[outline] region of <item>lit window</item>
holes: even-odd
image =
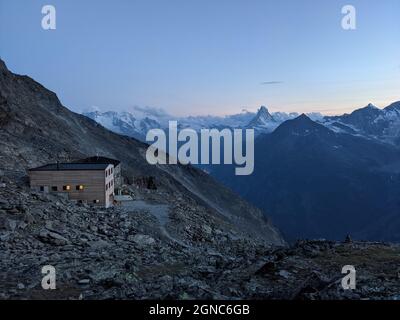
[[[82,185],[77,185],[76,188],[76,190],[80,191],[84,190],[84,186]]]
[[[70,191],[71,187],[70,185],[65,185],[64,187],[63,185],[63,190],[66,191]]]

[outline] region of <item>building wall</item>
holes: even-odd
[[[122,178],[121,167],[121,163],[114,168],[114,176],[115,188],[119,188],[121,187],[123,183]]]
[[[115,186],[114,175],[114,171],[115,169],[113,165],[109,165],[105,171],[105,181],[103,185],[104,186],[105,198],[105,206],[108,207],[113,203],[113,198]]]
[[[29,171],[31,188],[39,191],[41,186],[45,187],[45,191],[60,193],[67,193],[70,200],[81,200],[86,202],[89,204],[95,204],[108,207],[111,204],[109,196],[115,192],[113,187],[106,191],[106,184],[113,180],[113,175],[108,176],[106,180],[105,174],[105,170],[61,170],[59,171]],[[71,186],[69,191],[63,190],[63,186],[67,185]],[[85,189],[81,190],[76,190],[76,186],[83,185]],[[58,191],[52,191],[52,188],[56,186]],[[110,165],[106,170],[109,170],[114,165]],[[94,200],[98,200],[98,203],[94,203]]]

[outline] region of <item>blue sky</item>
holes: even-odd
[[[29,75],[57,93],[63,104],[76,112],[95,106],[103,110],[127,110],[134,105],[160,107],[173,114],[180,115],[214,114],[218,115],[235,113],[244,108],[254,111],[260,105],[266,105],[273,111],[321,112],[331,114],[347,112],[372,102],[381,107],[400,99],[400,1],[396,0],[252,0],[133,0],[127,1],[61,0],[0,0],[0,56],[14,72]],[[41,7],[47,4],[54,5],[57,11],[57,30],[44,31],[41,27]],[[346,31],[341,28],[341,8],[348,3],[356,7],[357,13],[357,30]]]

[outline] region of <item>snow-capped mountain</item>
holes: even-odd
[[[261,106],[256,115],[249,123],[246,127],[255,129],[257,133],[269,133],[275,130],[279,125],[288,120],[291,120],[299,117],[299,113],[294,112],[290,113],[280,112],[276,112],[271,114],[265,106]],[[318,121],[323,119],[322,114],[318,113],[308,113],[307,116],[314,121]]]
[[[124,112],[106,111],[108,112],[93,111],[85,112],[82,114],[94,120],[106,128],[117,133],[133,137],[143,141],[145,140],[146,133],[151,129],[156,128],[164,128],[168,127],[168,122],[172,117],[160,109],[148,108],[134,107],[131,112],[123,111]]]
[[[258,111],[256,116],[251,120],[247,127],[269,132],[273,131],[282,121],[278,121],[273,117],[265,106],[261,106]]]
[[[372,104],[369,104],[365,107],[354,111],[350,114],[345,114],[341,116],[324,117],[324,119],[320,122],[322,123],[331,129],[337,132],[343,132],[361,136],[371,139],[375,139],[394,144],[400,145],[400,101],[394,103],[383,109],[378,108]]]
[[[135,107],[128,111],[121,112],[109,111],[105,112],[95,111],[82,113],[86,116],[94,120],[103,126],[117,133],[127,135],[144,141],[148,130],[157,128],[164,129],[168,128],[168,121],[177,120],[180,129],[191,128],[197,131],[203,128],[254,128],[257,135],[261,133],[269,133],[273,131],[284,122],[298,117],[299,113],[269,112],[267,107],[261,106],[256,113],[244,110],[240,113],[226,116],[199,116],[177,117],[169,114],[162,109]],[[372,104],[348,114],[337,116],[323,116],[319,113],[306,113],[310,119],[324,125],[335,132],[341,132],[372,139],[376,139],[393,144],[400,145],[400,102],[396,102],[383,109],[378,108]]]
[[[232,129],[237,128],[255,128],[256,134],[263,133],[270,133],[283,122],[298,117],[299,113],[292,113],[278,112],[270,113],[266,106],[261,106],[256,113],[248,111],[244,109],[241,113],[224,116],[214,116],[210,115],[204,116],[198,116],[178,117],[171,115],[160,109],[145,107],[133,107],[131,111],[116,112],[114,111],[101,112],[97,110],[85,112],[82,114],[89,117],[108,129],[117,133],[137,138],[138,139],[144,141],[148,130],[161,128],[162,129],[168,128],[168,121],[177,120],[180,129],[186,128],[190,128],[198,131],[204,128],[215,128],[217,129],[228,128]],[[324,117],[318,113],[311,113],[307,116],[314,120],[319,120]]]
[[[193,116],[183,117],[176,119],[181,127],[187,128],[191,128],[195,130],[199,130],[203,128],[240,128],[244,126],[254,118],[255,114],[246,110],[242,110],[242,112],[237,114],[230,115],[224,116],[213,116],[209,115],[205,116]]]

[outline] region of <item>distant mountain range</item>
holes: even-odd
[[[296,118],[300,114],[294,113],[275,112],[271,114],[265,106],[261,106],[257,113],[251,112],[244,110],[238,114],[223,116],[199,116],[177,117],[168,114],[161,109],[134,107],[131,112],[126,112],[105,111],[107,112],[94,111],[84,112],[83,115],[89,117],[108,129],[117,133],[133,137],[145,142],[145,136],[149,129],[161,128],[162,129],[168,128],[168,120],[176,120],[181,129],[186,128],[191,128],[195,130],[199,130],[203,128],[215,128],[219,129],[226,128],[255,128],[257,133],[266,133],[271,132],[283,122],[290,119]],[[323,116],[318,113],[307,114],[314,120],[322,120]]]
[[[257,135],[263,133],[269,133],[275,130],[282,123],[297,117],[301,114],[294,112],[290,113],[282,112],[276,112],[270,113],[267,107],[261,106],[256,113],[244,110],[240,113],[223,117],[215,116],[201,116],[175,117],[162,110],[148,107],[135,107],[129,112],[125,111],[123,112],[109,111],[103,112],[97,111],[83,112],[84,115],[94,120],[109,130],[145,141],[146,134],[150,129],[167,128],[169,120],[177,120],[180,128],[191,128],[197,130],[204,128],[251,128],[255,129]],[[393,144],[400,145],[400,102],[396,102],[383,109],[379,109],[371,104],[363,108],[356,110],[350,114],[346,114],[339,116],[324,116],[319,113],[308,113],[307,116],[311,119],[323,125],[336,132],[348,133],[354,135],[382,141]]]
[[[119,112],[111,111],[103,112],[97,111],[83,112],[84,115],[94,120],[106,128],[117,133],[133,137],[145,142],[145,136],[149,129],[156,128],[164,129],[168,127],[168,120],[177,120],[180,128],[191,128],[197,130],[204,128],[254,128],[257,134],[273,132],[280,124],[286,121],[298,117],[299,113],[292,113],[278,112],[270,113],[266,106],[261,106],[257,113],[251,112],[244,110],[238,114],[223,116],[199,116],[177,117],[170,115],[161,109],[135,107],[129,112]],[[375,139],[400,146],[400,102],[396,102],[383,109],[380,109],[371,104],[363,108],[358,109],[351,113],[338,116],[324,116],[319,113],[308,113],[307,116],[311,119],[323,125],[336,132],[346,133],[371,139]]]

